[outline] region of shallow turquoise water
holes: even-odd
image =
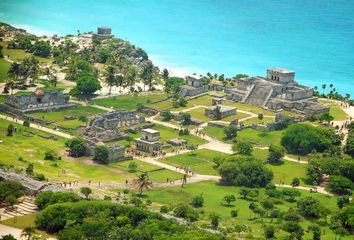
[[[95,31],[96,27],[102,25],[111,26],[115,35],[128,40],[146,50],[155,62],[161,66],[171,68],[175,74],[213,72],[224,73],[228,76],[243,73],[263,75],[267,67],[281,66],[295,70],[299,82],[310,86],[333,83],[336,89],[343,93],[350,93],[354,98],[354,0],[217,0],[127,0],[113,1],[63,0],[59,1],[23,0],[1,0],[0,5],[0,20],[26,28],[34,32],[63,34],[90,31]]]

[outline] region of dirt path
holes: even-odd
[[[27,239],[23,237],[21,238],[22,229],[20,229],[8,226],[1,224],[0,225],[0,237],[6,235],[10,234],[14,236],[16,239],[20,240],[24,240]],[[45,239],[51,240],[55,240],[57,238],[50,237]]]
[[[39,130],[52,134],[69,139],[72,139],[73,137],[72,135],[61,132],[53,129],[47,128],[37,124],[31,122],[30,124],[30,128],[38,129]],[[17,123],[22,125],[23,124],[23,120],[18,119],[13,117],[11,117],[4,115],[0,114],[0,119],[3,119],[12,122]]]

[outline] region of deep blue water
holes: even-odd
[[[1,0],[0,5],[0,20],[25,28],[35,33],[54,33],[63,34],[90,31],[95,31],[96,27],[102,25],[110,26],[116,36],[126,39],[146,50],[157,65],[173,69],[174,74],[217,72],[232,76],[238,73],[247,73],[251,75],[264,75],[267,67],[285,67],[296,71],[296,77],[299,82],[309,86],[333,83],[341,93],[350,93],[354,98],[354,0],[204,0],[122,0],[118,1],[64,0],[59,1],[49,0]]]

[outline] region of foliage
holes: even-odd
[[[211,223],[211,228],[213,229],[217,229],[219,225],[220,217],[219,215],[215,214],[210,214],[209,219],[210,217]]]
[[[36,56],[48,58],[51,54],[51,51],[52,49],[49,42],[47,41],[36,41],[32,48],[33,54]]]
[[[5,181],[0,181],[0,201],[4,201],[8,196],[14,196],[17,198],[18,198],[24,195],[23,187],[20,182],[9,180],[3,180]]]
[[[128,166],[129,171],[132,172],[136,172],[138,167],[136,163],[134,162],[130,162]]]
[[[45,150],[44,156],[44,160],[57,160],[57,153],[56,155],[55,151],[51,150],[47,150],[46,152]]]
[[[16,240],[16,239],[13,235],[9,234],[5,235],[4,234],[1,238],[0,236],[0,240]]]
[[[345,146],[344,151],[348,154],[353,158],[354,158],[354,122],[352,122],[348,127],[348,136],[347,141]]]
[[[9,124],[7,128],[7,136],[13,136],[13,131],[14,133],[15,128],[13,124]]]
[[[253,147],[251,143],[243,141],[240,141],[233,144],[232,149],[235,152],[237,152],[242,155],[246,155],[250,156],[252,155]]]
[[[231,194],[232,195],[225,195],[223,199],[227,205],[228,206],[232,205],[230,204],[236,201],[236,197],[235,196]]]
[[[204,199],[202,194],[200,194],[198,195],[193,197],[192,200],[191,205],[196,208],[198,208],[203,207],[204,203]]]
[[[291,183],[291,186],[294,187],[298,187],[300,185],[300,181],[299,178],[295,177],[295,179],[294,177]]]
[[[336,175],[332,176],[331,175],[330,180],[328,186],[329,190],[334,193],[341,194],[350,194],[352,189],[353,189],[353,182],[349,179],[343,176],[334,176]]]
[[[164,122],[165,121],[171,121],[169,120],[173,119],[173,114],[169,111],[162,111],[164,112],[160,112],[162,113],[160,114]]]
[[[103,145],[101,146],[99,146],[95,147],[94,154],[94,160],[102,164],[108,164],[109,162],[109,150],[107,146]]]
[[[191,114],[186,112],[180,112],[179,115],[180,116],[182,125],[187,125],[191,124]]]
[[[268,161],[271,163],[276,163],[280,162],[283,157],[284,157],[285,153],[285,149],[281,146],[273,144],[270,144],[268,152],[269,150]]]
[[[92,192],[91,188],[87,187],[81,187],[80,190],[80,192],[84,195],[87,200],[89,196]]]
[[[142,173],[136,180],[135,178],[133,183],[134,185],[137,189],[139,191],[139,195],[142,196],[143,194],[143,189],[147,189],[151,188],[152,184],[152,183],[149,179],[148,175],[146,173]]]
[[[84,75],[80,77],[79,77],[76,82],[76,86],[72,89],[71,88],[70,93],[72,96],[83,97],[88,97],[92,96],[95,92],[101,89],[101,87],[100,83],[96,77],[88,75]]]
[[[79,78],[86,75],[93,76],[95,72],[94,68],[89,62],[82,59],[75,59],[70,63],[67,75],[66,74],[66,79],[71,80],[77,81]]]
[[[226,136],[227,139],[232,139],[236,137],[237,135],[237,127],[233,125],[230,125],[224,128],[224,132]]]
[[[69,149],[69,154],[70,156],[79,157],[85,155],[86,151],[86,143],[84,139],[80,138],[73,138],[75,139],[68,140],[65,144]]]
[[[350,199],[348,195],[343,195],[345,196],[339,196],[337,200],[337,204],[338,208],[342,209],[342,208],[350,203]]]
[[[165,79],[165,92],[169,94],[173,94],[178,92],[181,86],[185,84],[185,80],[183,78],[177,77],[167,77],[167,79]]]
[[[26,169],[25,168],[26,174],[31,175],[34,173],[34,166],[31,162],[30,165],[29,163]]]
[[[65,192],[58,192],[44,191],[46,192],[41,192],[36,196],[35,203],[40,210],[41,210],[45,208],[50,205],[58,203],[71,202],[77,202],[81,199],[80,198],[77,194],[73,193]]]
[[[240,156],[234,155],[236,156],[231,156],[223,159],[222,162],[218,168],[218,170],[224,181],[240,186],[255,187],[264,187],[271,181],[273,177],[273,173],[265,167],[263,163],[253,157],[249,156]]]
[[[183,218],[192,222],[198,220],[199,215],[197,214],[199,213],[187,205],[183,204],[179,204],[173,211],[175,216],[181,218]]]
[[[308,124],[304,124],[294,124],[288,127],[285,131],[283,135],[281,140],[281,144],[286,148],[288,152],[298,154],[307,154],[315,150],[318,152],[322,152],[329,149],[333,146],[339,146],[341,142],[340,137],[335,133],[334,129],[330,128],[322,127],[315,127]]]
[[[275,227],[272,225],[266,225],[264,228],[264,234],[265,238],[274,238],[275,236]]]
[[[309,196],[302,198],[297,201],[297,206],[299,213],[305,217],[319,218],[320,216],[320,205],[319,201],[316,198]]]
[[[186,136],[190,134],[190,131],[186,128],[184,129],[180,129],[178,134],[181,136]]]

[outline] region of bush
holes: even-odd
[[[45,150],[44,159],[45,160],[57,160],[57,154],[52,150],[47,150],[46,152]]]
[[[7,130],[7,136],[13,136],[13,134],[15,130],[15,128],[13,124],[9,124]]]
[[[238,210],[231,210],[230,215],[230,216],[234,218],[238,216]]]
[[[130,172],[136,172],[138,167],[136,163],[134,162],[130,162],[128,166],[129,173]]]
[[[41,192],[36,196],[35,203],[40,210],[41,210],[45,208],[50,205],[58,203],[73,202],[77,202],[81,199],[80,198],[77,194],[73,193],[65,192],[55,192],[47,191],[45,192]]]
[[[75,138],[67,141],[65,145],[69,148],[69,155],[75,157],[79,157],[85,155],[86,151],[86,143],[84,139],[80,138]]]
[[[224,134],[225,134],[227,139],[232,139],[236,137],[237,137],[237,127],[233,125],[230,125],[224,128]]]
[[[190,131],[187,129],[180,129],[179,132],[180,137],[181,136],[188,135],[190,134]]]
[[[328,187],[331,192],[339,194],[350,194],[352,189],[353,189],[353,182],[349,179],[345,177],[341,176],[331,176],[330,179]]]
[[[169,120],[173,119],[173,114],[169,111],[162,111],[164,112],[160,112],[162,113],[160,114],[164,122],[165,121],[171,121]]]
[[[4,201],[6,197],[11,195],[16,197],[17,198],[18,198],[24,195],[23,187],[22,184],[16,181],[10,180],[3,180],[5,181],[0,181],[0,201]]]
[[[29,120],[25,120],[23,123],[23,126],[28,127],[30,127],[30,121]]]
[[[160,209],[160,213],[168,213],[169,212],[169,208],[166,206],[161,206]]]
[[[198,213],[193,209],[187,205],[181,204],[182,205],[178,205],[174,210],[174,214],[176,217],[183,218],[190,221],[197,221],[199,216],[198,217]]]
[[[243,155],[247,155],[251,156],[252,155],[253,147],[251,143],[242,141],[241,142],[237,142],[232,146],[232,150],[235,152],[239,152],[238,153]]]
[[[264,234],[265,238],[274,238],[275,236],[275,227],[272,225],[266,225],[264,228]]]
[[[320,217],[320,204],[318,200],[311,196],[309,196],[298,200],[297,202],[297,206],[299,213],[305,217],[311,217],[316,218]]]
[[[108,164],[109,162],[109,150],[107,146],[103,145],[104,146],[98,146],[95,148],[94,155],[94,160],[102,164]]]
[[[204,203],[204,199],[201,193],[200,195],[198,195],[192,198],[192,202],[191,205],[196,208],[198,208],[203,207]]]
[[[40,181],[44,181],[45,179],[45,175],[40,173],[38,174],[39,173],[35,174],[34,179]]]
[[[271,144],[269,148],[269,149],[268,161],[271,163],[276,163],[280,162],[282,158],[283,158],[285,154],[285,150],[282,146]]]

